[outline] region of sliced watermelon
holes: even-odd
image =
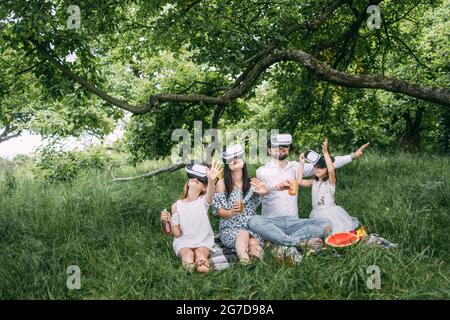
[[[358,242],[360,238],[356,235],[352,233],[348,232],[344,232],[342,233],[338,233],[328,236],[325,241],[327,245],[329,245],[335,247],[344,247],[349,246]]]

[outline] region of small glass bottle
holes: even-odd
[[[239,208],[240,212],[243,212],[244,208],[243,197],[243,193],[241,189],[239,189],[238,188],[237,193],[236,203],[239,204]]]
[[[170,220],[168,219],[164,219],[162,222],[162,226],[164,234],[167,236],[168,236],[172,233]],[[168,211],[166,209],[162,210],[169,215],[170,215]]]

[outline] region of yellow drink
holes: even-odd
[[[294,179],[292,182],[292,186],[288,191],[289,195],[293,196],[297,195],[298,189],[298,183],[297,179]]]

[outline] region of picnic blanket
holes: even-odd
[[[215,233],[214,240],[215,242],[210,254],[209,259],[210,265],[216,270],[222,270],[232,266],[235,262],[239,260],[235,250],[225,247],[221,241],[219,235]],[[293,263],[298,265],[302,260],[302,254],[294,254],[288,249],[294,249],[291,247],[276,245],[272,245],[272,253],[275,257],[280,259],[289,258],[293,259]],[[376,234],[368,234],[362,242],[368,245],[380,246],[389,249],[398,247],[398,244],[392,243]],[[340,256],[335,249],[334,251],[334,256]],[[279,256],[281,251],[281,257]]]
[[[234,249],[226,248],[220,240],[219,234],[216,234],[214,238],[215,242],[209,258],[210,265],[214,267],[215,270],[221,270],[225,269],[229,267],[238,260],[237,254]]]

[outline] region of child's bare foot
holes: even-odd
[[[204,259],[200,259],[200,260],[196,262],[197,270],[197,272],[202,273],[208,273],[210,270],[210,266],[208,260]]]
[[[245,263],[250,261],[250,258],[248,250],[238,250],[238,248],[236,248],[236,251],[240,262],[245,264]]]

